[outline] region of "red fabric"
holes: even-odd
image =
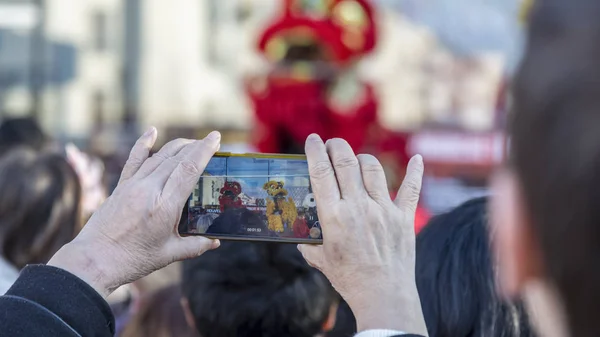
[[[297,144],[303,144],[308,136],[312,133],[318,133],[323,139],[340,138],[347,140],[354,150],[358,152],[364,148],[369,136],[369,128],[377,123],[377,103],[372,90],[369,86],[367,98],[357,106],[344,114],[335,113],[326,101],[326,84],[322,82],[309,82],[291,81],[283,85],[271,83],[263,94],[250,93],[250,97],[254,106],[258,127],[255,131],[255,142],[259,151],[265,153],[278,153],[282,151],[281,146],[285,137]]]
[[[299,238],[307,238],[309,235],[309,230],[306,219],[301,218],[297,218],[293,225],[293,227],[294,237]]]
[[[430,220],[431,216],[428,211],[424,208],[422,207],[418,207],[416,212],[415,221],[415,233],[418,234],[425,226],[428,222]]]
[[[238,182],[234,182],[228,181],[220,190],[219,202],[220,206],[220,211],[224,212],[226,208],[240,208],[243,206],[242,201],[239,197],[239,195],[241,192],[241,186]]]
[[[316,18],[310,13],[299,12],[293,9],[298,0],[284,0],[284,8],[283,15],[277,18],[269,24],[260,37],[258,43],[258,49],[264,54],[268,43],[273,39],[279,37],[286,37],[298,34],[299,30],[307,33],[330,52],[330,60],[338,63],[343,64],[353,59],[369,53],[375,48],[377,40],[377,32],[375,22],[375,14],[373,8],[368,0],[354,0],[362,7],[366,14],[366,24],[360,32],[360,37],[364,42],[362,48],[354,49],[344,43],[344,37],[350,30],[334,21],[331,16],[335,7],[345,0],[336,0],[332,1],[328,9],[328,15],[323,18]]]

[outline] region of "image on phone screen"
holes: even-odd
[[[201,235],[213,238],[237,240],[272,241],[295,243],[309,243],[318,244],[322,243],[322,230],[317,214],[316,202],[311,188],[307,162],[304,156],[288,155],[257,155],[249,154],[239,155],[218,153],[212,158],[198,182],[185,207],[179,229],[180,235]]]

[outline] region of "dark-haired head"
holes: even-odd
[[[600,304],[600,164],[600,1],[594,0],[537,0],[530,17],[527,48],[513,87],[513,109],[510,121],[511,146],[509,168],[495,179],[496,195],[494,209],[494,230],[499,233],[498,248],[503,288],[508,295],[527,294],[535,287],[546,295],[536,297],[543,302],[542,307],[555,303],[552,316],[539,323],[541,327],[553,326],[550,331],[566,327],[570,336],[584,337],[600,335],[600,324],[597,319]]]
[[[184,311],[180,303],[181,297],[181,290],[179,286],[169,286],[152,293],[141,301],[139,311],[135,314],[125,328],[121,337],[194,337],[198,335],[195,330],[187,324]]]
[[[28,264],[45,263],[65,244],[73,239],[79,227],[81,190],[77,175],[67,161],[61,155],[41,153],[29,149],[17,148],[4,155],[0,160],[0,247],[3,257],[16,267],[21,268]]]
[[[330,329],[335,323],[336,296],[328,280],[317,270],[308,266],[295,246],[270,243],[224,242],[218,250],[208,252],[193,260],[184,262],[183,281],[183,293],[197,329],[202,337],[242,337],[246,336],[281,337],[311,337],[319,335]]]
[[[508,302],[501,299],[496,291],[495,274],[496,268],[492,262],[488,236],[487,203],[485,197],[468,202],[447,213],[434,217],[418,235],[416,243],[416,279],[426,323],[430,336],[443,337],[528,337],[532,335],[526,312],[521,304]]]
[[[35,150],[42,150],[47,144],[48,138],[34,119],[30,118],[8,118],[3,120],[0,126],[0,156],[11,149],[19,146],[24,147],[28,147]]]

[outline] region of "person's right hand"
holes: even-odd
[[[114,192],[91,218],[77,237],[70,243],[61,248],[48,264],[68,271],[90,284],[102,295],[106,297],[118,287],[136,280],[175,261],[198,256],[208,250],[218,247],[220,242],[202,237],[181,237],[178,233],[178,225],[184,205],[209,161],[220,146],[220,133],[214,132],[202,140],[177,139],[168,143],[157,153],[149,158],[149,153],[157,138],[156,129],[151,128],[136,143],[124,168],[119,183]]]
[[[377,159],[370,155],[355,155],[348,143],[340,139],[329,140],[325,145],[317,135],[311,135],[306,142],[306,149],[312,186],[323,233],[323,246],[300,245],[299,248],[307,261],[325,274],[334,287],[347,302],[356,316],[359,331],[374,329],[390,329],[427,336],[427,332],[415,280],[415,241],[414,222],[424,167],[420,156],[413,157],[408,165],[406,177],[394,202],[390,197],[383,168]]]

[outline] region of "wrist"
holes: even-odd
[[[74,241],[62,247],[51,259],[47,265],[62,269],[76,276],[88,284],[100,294],[105,300],[117,287],[112,285],[107,275],[103,270],[100,262],[91,252],[95,250],[88,245],[82,244]]]
[[[364,292],[352,297],[347,301],[356,318],[358,332],[382,329],[400,331],[406,333],[427,336],[428,334],[416,285],[414,283],[410,285],[398,285],[384,289],[379,289],[375,292]]]

